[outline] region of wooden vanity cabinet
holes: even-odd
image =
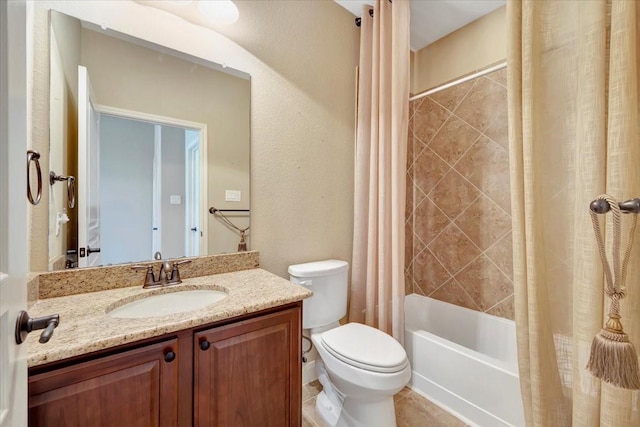
[[[290,309],[284,311],[221,327],[194,333],[194,425],[200,427],[284,427],[301,426],[301,410],[300,309]]]
[[[29,427],[83,426],[120,427],[188,427],[292,427],[301,425],[301,302],[293,304],[213,325],[183,331],[154,339],[150,344],[139,343],[111,350],[104,356],[82,359],[76,363],[56,368],[38,367],[29,378]]]
[[[28,420],[31,427],[41,426],[52,427],[122,426],[133,427],[168,427],[177,425],[178,403],[178,339],[173,339],[62,368],[30,377],[29,384]]]

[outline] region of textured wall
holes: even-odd
[[[407,241],[407,293],[417,293],[469,308],[513,319],[513,292],[507,113],[506,68],[416,100],[411,102],[410,141],[407,177],[408,194],[406,231]]]
[[[359,32],[350,13],[332,1],[262,1],[238,2],[241,20],[224,30],[226,37],[160,10],[128,1],[92,2],[39,1],[36,9],[54,9],[123,32],[247,72],[251,75],[251,171],[252,249],[260,250],[261,266],[274,273],[287,278],[287,265],[325,258],[351,259],[353,212],[353,160],[355,69],[358,57]],[[48,102],[41,101],[48,95],[48,59],[38,57],[34,67],[34,143],[47,152],[48,136]],[[32,269],[46,269],[46,241],[42,242],[47,233],[46,199],[32,220]]]

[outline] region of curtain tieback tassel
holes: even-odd
[[[612,299],[607,322],[604,327],[593,339],[589,361],[586,367],[588,371],[601,380],[616,386],[627,389],[640,389],[640,382],[637,353],[627,334],[624,332],[620,314],[620,301],[625,295],[624,284],[628,262],[633,244],[634,235],[637,222],[637,215],[633,213],[633,222],[630,229],[624,258],[620,264],[620,243],[621,233],[619,205],[613,197],[606,195],[602,195],[597,198],[607,202],[613,214],[613,275],[606,256],[604,241],[596,213],[592,209],[591,214],[592,222],[605,274],[605,293]]]

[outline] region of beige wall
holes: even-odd
[[[480,69],[485,68],[489,65],[497,63],[506,59],[506,5],[440,39],[415,53],[412,64],[412,72],[411,93],[417,94]]]
[[[46,22],[46,9],[51,8],[64,13],[247,72],[251,75],[251,169],[252,249],[260,250],[262,267],[286,278],[289,264],[325,258],[351,259],[353,207],[354,70],[357,62],[359,34],[349,13],[332,1],[296,2],[278,1],[238,2],[241,19],[227,30],[228,37],[192,24],[165,12],[128,1],[110,2],[85,2],[41,1],[36,6],[36,26]],[[39,58],[46,49],[35,27],[32,144],[46,153],[48,141],[48,98],[48,59]],[[46,269],[46,244],[47,202],[33,210],[31,270]]]

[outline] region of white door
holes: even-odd
[[[0,1],[0,427],[19,427],[27,425],[27,385],[26,344],[16,345],[14,335],[15,324],[18,311],[26,309],[26,277],[28,269],[28,249],[26,185],[25,170],[27,143],[27,91],[26,87],[27,65],[27,14],[31,12],[23,0]],[[42,209],[46,206],[35,206]]]
[[[185,171],[186,175],[185,180],[186,184],[185,197],[186,230],[185,231],[185,256],[196,256],[200,255],[201,230],[200,223],[200,188],[199,184],[200,172],[199,168],[200,164],[200,144],[197,132],[186,131],[187,136],[192,135],[196,138],[189,140],[186,136],[185,155]]]
[[[101,264],[100,255],[100,216],[99,193],[99,116],[95,109],[95,98],[86,67],[78,66],[78,166],[77,193],[78,219],[78,267],[96,266]]]

